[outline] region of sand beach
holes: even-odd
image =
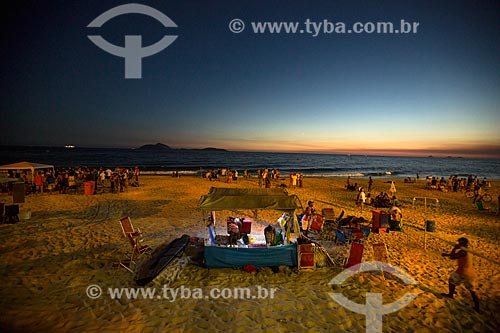
[[[388,262],[409,274],[418,284],[408,286],[400,280],[380,273],[359,273],[338,286],[328,284],[343,269],[339,266],[318,268],[313,271],[299,271],[295,268],[281,267],[277,273],[266,267],[249,274],[241,269],[208,269],[200,266],[185,256],[176,260],[148,286],[159,291],[152,297],[111,299],[107,288],[137,288],[131,273],[121,268],[113,268],[113,264],[127,257],[130,247],[120,228],[119,219],[126,215],[144,232],[144,242],[154,249],[184,234],[203,238],[204,230],[201,213],[196,209],[198,200],[211,186],[228,187],[258,187],[257,179],[239,180],[230,184],[193,177],[144,176],[140,178],[140,187],[129,187],[127,192],[116,194],[105,191],[88,197],[80,193],[28,195],[20,213],[31,211],[31,217],[14,224],[0,224],[0,268],[2,276],[0,326],[3,332],[243,332],[365,332],[365,316],[342,307],[328,295],[332,292],[340,292],[355,303],[366,304],[366,292],[383,293],[384,304],[397,300],[406,293],[418,293],[417,298],[400,310],[383,316],[383,332],[497,332],[500,327],[498,312],[500,308],[500,221],[496,199],[500,191],[500,181],[494,181],[489,191],[494,200],[486,205],[491,211],[479,211],[463,193],[443,192],[426,189],[425,179],[409,185],[395,178],[398,198],[403,202],[403,232],[372,233],[364,243],[363,261],[373,261],[372,244],[384,242],[388,252]],[[304,188],[288,188],[289,192],[298,195],[304,205],[313,199],[317,209],[333,207],[337,216],[344,209],[346,214],[371,219],[371,207],[366,205],[363,213],[355,203],[356,193],[344,189],[344,178],[304,178]],[[455,299],[444,298],[440,294],[447,291],[449,275],[456,269],[456,262],[442,257],[441,252],[448,252],[459,237],[468,237],[478,278],[477,292],[481,302],[481,312],[473,311],[471,297],[463,286],[458,286]],[[250,299],[185,297],[174,300],[161,297],[159,292],[163,287],[208,291],[214,288],[276,288],[274,296]],[[280,212],[262,212],[254,221],[253,232],[261,232],[267,224],[276,222]],[[375,179],[373,192],[389,192],[390,184],[385,179]],[[423,207],[419,198],[413,207],[414,197],[439,199],[439,207]],[[424,250],[424,225],[427,220],[435,220],[436,232],[426,233]],[[88,288],[92,285],[99,286],[103,292],[99,298],[88,297]],[[12,203],[12,198],[3,193],[0,200],[7,204]],[[223,235],[225,227],[220,222],[216,231]],[[362,186],[367,186],[365,178],[355,179]]]

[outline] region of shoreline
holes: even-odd
[[[345,179],[349,176],[352,179],[364,179],[368,180],[369,176],[375,179],[390,179],[403,180],[411,176],[399,175],[380,175],[376,176],[372,175],[348,174],[335,175],[325,174],[302,174],[304,178],[337,179]],[[161,171],[157,171],[145,170],[140,172],[144,176],[160,176],[173,177],[172,173],[178,170]],[[179,170],[179,175],[183,177],[191,177],[204,178],[200,172],[201,171],[187,170]],[[414,174],[411,178],[419,182],[425,182],[426,180],[425,176],[421,177],[417,180]],[[288,181],[288,174],[282,174],[279,180],[282,181]],[[488,181],[500,181],[500,175],[499,178],[487,178]],[[256,173],[252,173],[249,178],[252,179],[257,179]],[[240,175],[239,178],[243,178],[241,174],[239,170]],[[443,176],[446,180],[447,177]],[[203,172],[207,172],[204,169]]]

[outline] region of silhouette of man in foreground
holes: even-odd
[[[475,280],[476,276],[472,260],[472,256],[467,250],[469,242],[467,238],[462,237],[458,239],[458,244],[454,246],[450,253],[442,253],[442,257],[449,257],[453,260],[457,260],[458,266],[457,270],[449,277],[449,290],[448,294],[442,293],[445,297],[453,298],[456,286],[463,284],[470,293],[474,302],[474,309],[479,312],[479,300],[474,290]]]

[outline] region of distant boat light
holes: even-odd
[[[73,149],[76,147],[73,145],[65,145],[64,148],[69,149]]]

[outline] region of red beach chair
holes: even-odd
[[[323,228],[324,224],[323,216],[320,214],[315,214],[313,218],[310,226],[309,229],[314,231],[321,232]]]
[[[136,232],[130,218],[128,216],[120,219],[120,224],[122,228],[123,233],[128,239],[133,249],[130,259],[120,263],[120,267],[121,266],[132,272],[132,265],[135,264],[134,260],[136,256],[142,254],[151,252],[153,250],[147,245],[142,245],[141,242],[143,241],[142,237],[142,233],[138,227]]]
[[[351,248],[349,253],[349,257],[346,265],[345,268],[349,268],[350,267],[361,263],[363,254],[364,246],[363,244],[355,243],[351,243]]]
[[[298,245],[298,266],[299,270],[314,270],[315,268],[314,248],[314,244],[300,244],[302,245]]]
[[[372,245],[374,254],[374,260],[376,261],[388,263],[388,259],[387,248],[385,244],[386,243],[377,243]]]

